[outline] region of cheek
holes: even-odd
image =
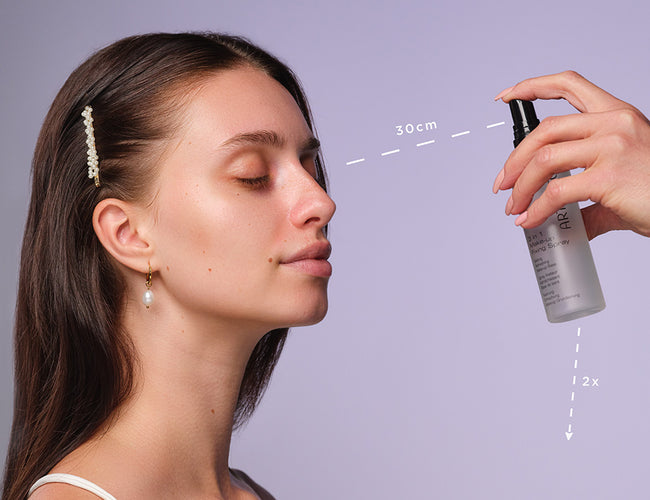
[[[193,191],[182,189],[161,200],[156,231],[156,253],[160,259],[161,278],[170,292],[179,297],[195,300],[203,298],[226,305],[229,301],[247,299],[256,291],[264,292],[272,281],[274,269],[277,265],[278,253],[282,246],[282,209],[269,201],[244,199],[245,193],[231,197],[205,196],[196,185]]]

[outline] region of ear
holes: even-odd
[[[108,198],[99,202],[93,211],[93,224],[94,230],[99,240],[106,250],[119,262],[125,266],[138,272],[145,272],[149,266],[153,252],[153,246],[148,238],[145,223],[147,219],[140,209],[128,202],[112,198]]]

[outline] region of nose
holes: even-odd
[[[297,181],[298,184],[297,195],[291,208],[290,213],[290,219],[293,225],[300,228],[307,226],[313,226],[319,229],[324,228],[330,221],[336,209],[336,205],[320,184],[305,170],[301,166]]]

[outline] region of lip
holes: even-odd
[[[292,255],[280,261],[280,264],[311,275],[319,277],[329,277],[332,273],[332,266],[327,260],[331,253],[331,245],[327,242],[317,242],[301,249]]]

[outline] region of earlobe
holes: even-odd
[[[118,199],[108,198],[98,203],[93,212],[93,228],[99,240],[106,250],[120,263],[138,272],[146,270],[151,260],[153,248],[140,227],[141,221],[137,210],[132,204]]]

